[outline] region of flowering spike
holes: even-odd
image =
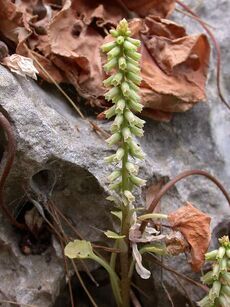
[[[111,145],[119,143],[119,148],[115,154],[105,160],[110,163],[119,163],[121,160],[120,172],[116,169],[109,177],[110,181],[116,180],[119,176],[121,181],[110,184],[110,189],[114,189],[119,191],[124,202],[124,205],[130,204],[135,200],[131,190],[135,186],[143,186],[145,181],[136,176],[139,168],[129,161],[130,157],[139,159],[143,159],[144,155],[139,145],[134,142],[133,137],[135,136],[139,137],[143,135],[143,129],[144,121],[138,118],[133,112],[137,113],[142,110],[142,105],[138,94],[141,81],[139,60],[141,56],[138,52],[138,47],[140,47],[140,41],[130,37],[131,33],[128,27],[128,22],[125,19],[121,20],[116,29],[112,29],[110,33],[115,40],[102,46],[102,51],[107,53],[108,61],[104,66],[106,72],[113,70],[113,75],[104,81],[104,85],[110,88],[105,95],[106,100],[112,101],[114,106],[105,112],[107,118],[111,118],[112,116],[117,115],[111,127],[113,135],[106,141]]]

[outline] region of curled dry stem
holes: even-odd
[[[24,225],[17,222],[17,221],[5,204],[3,194],[5,183],[12,167],[14,160],[16,152],[16,142],[13,130],[11,125],[7,118],[1,113],[0,114],[0,124],[4,131],[7,137],[7,142],[6,151],[7,153],[6,160],[1,177],[0,178],[0,206],[5,215],[8,219],[11,224],[12,225],[19,229],[24,229],[25,227]]]
[[[170,189],[178,182],[183,179],[187,177],[196,175],[203,176],[207,178],[215,184],[221,191],[224,195],[230,206],[230,197],[228,193],[218,179],[217,179],[206,171],[202,170],[198,170],[194,169],[194,170],[185,171],[181,173],[171,180],[159,191],[149,207],[147,211],[147,213],[152,213],[161,199],[167,192]],[[148,222],[149,221],[145,220],[141,223],[140,230],[142,232],[143,232]]]

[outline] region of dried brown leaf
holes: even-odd
[[[171,14],[171,13],[174,9],[175,5],[175,0],[166,0],[162,1],[156,0],[141,0],[137,1],[129,0],[123,0],[123,2],[127,7],[130,10],[135,12],[141,17],[145,17],[146,15],[150,15],[150,14],[162,17],[166,17]]]
[[[187,202],[184,206],[180,208],[176,211],[169,214],[168,218],[171,225],[173,229],[181,232],[191,247],[191,266],[194,271],[199,271],[203,264],[204,260],[204,256],[208,248],[210,241],[211,237],[210,230],[210,223],[211,219],[210,217],[193,206],[191,203]]]

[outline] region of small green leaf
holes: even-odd
[[[116,233],[112,231],[108,230],[105,232],[104,233],[108,238],[115,239],[121,239],[125,238],[125,235],[119,235]]]
[[[117,217],[121,222],[122,218],[122,211],[111,211],[111,215],[112,214]]]
[[[66,246],[64,250],[65,256],[66,256],[71,259],[77,258],[80,259],[84,259],[91,258],[95,255],[94,254],[91,243],[89,241],[81,240],[74,240],[73,242],[69,242]]]

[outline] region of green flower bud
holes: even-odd
[[[131,174],[130,179],[131,181],[134,185],[142,187],[143,186],[146,184],[146,180],[144,180],[136,176],[132,175]]]
[[[131,203],[135,201],[135,197],[134,196],[130,191],[126,190],[124,191],[124,195],[127,199],[129,203]]]
[[[216,255],[217,257],[218,250],[214,250],[205,254],[205,260],[208,261],[216,260]]]
[[[137,92],[140,90],[138,86],[136,84],[129,80],[128,83],[131,89],[132,89]]]
[[[205,275],[204,274],[201,278],[201,281],[205,284],[209,285],[213,283],[214,279],[213,281],[213,276],[212,271],[207,272]]]
[[[209,296],[210,302],[211,300],[214,304],[214,302],[217,297],[219,297],[221,288],[221,283],[218,281],[214,281],[213,285],[210,291],[209,292]]]
[[[230,273],[228,272],[224,272],[221,276],[221,278],[222,284],[230,286]]]
[[[144,154],[142,150],[139,145],[137,145],[134,141],[130,141],[129,143],[129,147],[130,153],[132,156],[137,158],[141,160],[145,159],[144,158]]]
[[[229,296],[230,299],[230,286],[226,285],[223,285],[221,289],[221,293],[226,294],[228,296]]]
[[[113,80],[114,76],[115,75],[113,75],[109,77],[103,81],[103,85],[106,87],[108,87],[112,85],[111,81]]]
[[[117,38],[119,34],[117,33],[119,32],[114,29],[112,29],[109,31],[112,36],[116,38],[116,36]]]
[[[116,42],[118,45],[122,45],[124,42],[124,37],[122,36],[118,36],[116,40]]]
[[[127,74],[127,78],[133,82],[138,85],[140,85],[142,78],[137,74],[132,73],[134,72],[128,72]]]
[[[127,121],[131,124],[133,124],[135,120],[135,115],[129,110],[127,110],[124,114],[125,117]]]
[[[137,46],[132,43],[131,43],[127,40],[125,40],[123,45],[125,50],[126,51],[130,52],[131,51],[136,51],[137,50]]]
[[[138,74],[139,76],[140,72],[140,68],[128,62],[127,65],[127,69],[130,73],[131,72],[135,74]]]
[[[125,57],[127,58],[127,62],[132,64],[138,67],[139,67],[139,62],[129,57]]]
[[[225,295],[221,295],[218,299],[217,304],[219,305],[217,306],[225,307],[229,307],[230,305],[230,300],[229,296]]]
[[[227,260],[225,257],[221,259],[220,264],[220,271],[222,272],[227,271]]]
[[[135,121],[134,119],[134,123],[137,127],[142,128],[144,127],[145,122],[146,121],[142,120],[136,116],[134,114]]]
[[[128,93],[130,99],[136,101],[136,102],[140,102],[141,98],[140,100],[140,97],[134,90],[130,89],[129,91],[129,95]]]
[[[115,105],[113,106],[104,112],[106,118],[109,119],[115,115],[116,113],[115,114],[116,106]]]
[[[126,168],[130,174],[137,175],[138,173],[138,166],[137,166],[130,162],[127,162],[125,166],[126,166]]]
[[[121,182],[119,181],[120,182],[113,183],[109,185],[109,189],[112,190],[119,191],[121,187]]]
[[[140,40],[131,38],[132,37],[128,37],[127,40],[131,43],[135,45],[136,47],[140,47],[141,43]]]
[[[115,46],[116,48],[116,43],[114,42],[110,42],[106,43],[101,46],[101,50],[106,53],[113,49]]]
[[[116,153],[114,157],[114,162],[118,162],[121,161],[124,156],[125,152],[123,148],[119,148]]]
[[[133,111],[136,112],[141,112],[143,108],[143,105],[135,101],[131,100],[129,100],[128,103],[129,108]]]
[[[125,97],[129,96],[130,92],[129,84],[126,82],[122,82],[121,87],[122,92]]]
[[[122,134],[125,142],[129,142],[132,138],[131,137],[131,133],[129,128],[127,127],[126,127],[122,129]]]
[[[117,133],[112,134],[106,141],[110,146],[111,146],[117,143],[121,140],[121,134],[117,132]]]
[[[197,303],[199,305],[197,306],[204,307],[211,307],[212,306],[212,302],[210,300],[208,296],[205,296],[202,300]]]
[[[119,114],[118,114],[115,119],[114,122],[111,127],[111,130],[113,133],[118,131],[118,129],[119,131],[122,124],[124,117],[123,119],[123,115]]]
[[[126,55],[136,61],[139,61],[141,58],[141,54],[137,52],[129,51],[128,52],[127,50]]]
[[[227,257],[230,258],[230,249],[227,249],[226,252]]]
[[[124,57],[120,57],[118,61],[118,65],[120,70],[126,70],[127,66],[127,65],[126,61]]]
[[[216,258],[217,259],[222,259],[224,257],[225,253],[225,248],[221,246],[220,248],[219,246],[218,252]]]
[[[139,128],[135,126],[132,126],[130,129],[132,133],[136,136],[141,137],[143,136],[143,132],[144,133],[142,128]]]
[[[117,103],[116,104],[116,112],[123,112],[124,109],[126,104],[124,99],[119,99]]]
[[[114,98],[120,94],[120,90],[119,87],[114,87],[110,89],[105,95],[105,99],[109,101],[114,99]]]
[[[111,155],[107,157],[104,158],[104,160],[106,163],[110,163],[114,162],[115,154],[114,154],[112,155]]]
[[[111,85],[118,86],[121,82],[123,78],[123,74],[119,72],[117,73],[113,76],[112,82],[111,80]]]
[[[214,280],[218,280],[219,279],[220,269],[219,264],[217,263],[215,263],[213,267],[213,273],[212,271],[213,278]]]
[[[120,170],[116,170],[114,171],[108,176],[108,180],[111,182],[115,181],[115,180],[121,176],[121,171]]]
[[[104,70],[107,72],[111,71],[112,69],[116,67],[118,63],[117,58],[114,58],[112,59],[103,66]]]
[[[122,19],[119,23],[117,27],[117,30],[120,35],[127,35],[127,34],[129,31],[128,27],[128,23],[126,19]]]
[[[109,59],[111,59],[117,57],[121,51],[120,47],[118,46],[115,47],[108,52],[107,54]]]

